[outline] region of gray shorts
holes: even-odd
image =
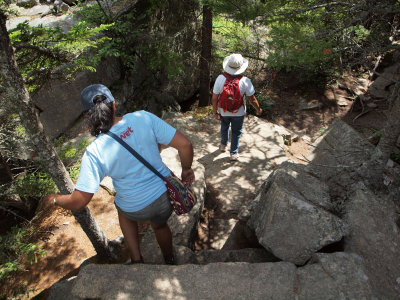
[[[164,193],[152,203],[147,206],[141,210],[134,212],[125,212],[115,204],[117,210],[125,215],[128,219],[136,221],[149,221],[149,220],[158,225],[161,225],[166,223],[172,212],[172,207],[169,201],[167,192]]]

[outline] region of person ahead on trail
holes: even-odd
[[[117,209],[120,226],[130,253],[131,263],[143,262],[138,240],[138,221],[149,221],[155,233],[156,238],[167,264],[174,264],[172,240],[172,234],[167,222],[172,212],[172,208],[168,199],[166,186],[163,181],[139,161],[128,151],[110,136],[103,134],[109,131],[117,135],[143,157],[164,176],[168,176],[170,171],[163,162],[160,155],[158,144],[162,144],[174,147],[178,150],[182,167],[181,180],[190,186],[195,178],[191,167],[193,158],[193,148],[191,143],[186,137],[171,126],[153,114],[144,110],[126,114],[122,117],[115,116],[115,101],[110,91],[105,85],[95,84],[87,87],[81,92],[81,99],[89,125],[90,133],[97,138],[87,148],[83,156],[78,180],[75,189],[72,194],[66,195],[55,194],[45,197],[47,205],[58,205],[66,209],[78,210],[86,206],[97,191],[100,183],[105,176],[110,176],[117,193],[115,197],[115,205]]]
[[[251,105],[255,108],[257,115],[261,115],[262,111],[255,96],[255,91],[252,83],[250,79],[242,75],[248,66],[248,60],[243,58],[241,54],[231,54],[224,59],[223,64],[224,73],[218,76],[215,82],[213,90],[212,101],[213,110],[216,119],[221,121],[221,143],[219,147],[220,151],[225,151],[229,138],[229,127],[231,127],[232,134],[230,148],[230,156],[231,160],[238,160],[239,154],[239,143],[242,132],[243,124],[246,111],[245,97],[247,96]]]

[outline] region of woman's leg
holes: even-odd
[[[161,225],[159,225],[153,222],[150,223],[153,229],[158,243],[160,247],[165,261],[168,262],[172,260],[174,256],[173,253],[172,234],[170,229],[167,223],[165,223]]]
[[[118,210],[118,214],[120,226],[123,234],[124,235],[124,239],[128,247],[131,259],[132,262],[141,260],[141,256],[139,244],[138,227],[138,226],[137,222],[129,219],[122,213]]]

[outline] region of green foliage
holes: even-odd
[[[266,65],[276,71],[282,70],[289,71],[296,75],[300,81],[313,81],[317,78],[334,76],[339,68],[340,74],[343,68],[357,66],[369,67],[374,65],[374,57],[384,54],[395,47],[389,38],[393,33],[393,17],[390,12],[399,7],[399,1],[394,6],[392,1],[379,1],[375,10],[370,10],[367,2],[354,1],[338,2],[314,0],[300,1],[292,1],[260,0],[248,1],[202,0],[214,7],[214,20],[222,17],[238,24],[244,24],[250,28],[252,38],[245,40],[231,28],[227,29],[233,35],[223,34],[229,41],[218,45],[222,37],[215,35],[216,46],[223,54],[217,53],[217,59],[230,52],[240,52],[246,57],[254,57],[265,60]],[[241,46],[237,41],[244,41]]]
[[[50,175],[44,171],[41,170],[25,174],[17,179],[14,185],[16,192],[23,198],[33,197],[34,198],[39,198],[48,194],[57,192],[56,186]],[[64,143],[63,138],[56,139],[55,145],[58,149],[58,153],[59,157],[67,169],[72,180],[76,181],[79,175],[80,163],[80,159],[84,150],[89,144],[90,142],[86,140],[81,140],[76,146],[71,142]]]
[[[396,162],[400,164],[400,152],[398,151],[396,152],[392,152],[390,156],[391,159]]]
[[[213,27],[214,43],[217,43],[216,56],[222,59],[228,54],[227,50],[232,53],[236,52],[240,53],[243,52],[244,46],[253,43],[253,41],[251,41],[252,33],[249,26],[245,26],[240,23],[226,18],[222,16],[215,16],[213,19]]]
[[[259,105],[262,109],[263,111],[261,115],[261,116],[265,116],[271,108],[273,105],[274,101],[269,97],[265,96],[261,94],[256,94],[256,98],[258,101]],[[247,105],[247,110],[249,114],[256,115],[256,111],[253,107],[251,104]]]
[[[86,148],[90,143],[90,142],[84,139],[79,142],[80,143],[75,144],[71,142],[64,143],[64,139],[60,138],[56,140],[55,145],[58,149],[58,154],[63,163],[66,167],[72,180],[76,181],[78,178],[80,167],[80,163],[81,157],[83,153]]]
[[[39,198],[48,194],[56,192],[56,187],[54,182],[51,178],[50,175],[43,171],[37,171],[35,172],[26,174],[16,180],[15,185],[16,192],[20,195],[21,198],[26,198],[30,197]]]
[[[72,75],[76,72],[82,70],[88,70],[95,71],[94,66],[99,59],[96,55],[88,56],[83,55],[84,53],[92,50],[109,38],[99,34],[113,25],[101,25],[97,27],[89,27],[87,22],[81,20],[67,32],[63,32],[61,27],[32,27],[26,22],[20,24],[14,29],[9,32],[10,40],[12,44],[16,49],[15,54],[19,68],[30,92],[38,88],[43,82],[49,78],[51,74],[57,67],[70,63],[66,69],[67,77]]]
[[[183,67],[177,51],[174,51],[174,45],[176,37],[164,34],[163,24],[157,18],[158,11],[166,5],[166,1],[159,0],[157,1],[148,1],[138,10],[134,9],[114,19],[112,16],[112,12],[97,5],[82,7],[82,13],[83,19],[87,22],[89,26],[99,26],[104,23],[110,23],[108,29],[103,33],[109,38],[98,44],[97,50],[98,52],[97,58],[110,56],[119,57],[126,70],[133,72],[137,71],[137,64],[138,58],[152,72],[162,72],[166,74],[169,79],[173,78],[181,73]]]
[[[73,180],[75,182],[77,181],[79,174],[81,164],[80,161],[76,163],[75,164],[68,168],[69,175],[72,181]]]
[[[323,135],[327,132],[327,128],[322,128],[319,130],[319,134],[322,135]]]
[[[210,106],[198,107],[196,107],[193,113],[193,117],[198,120],[203,120],[207,118],[207,116],[212,115],[214,116],[213,112],[213,108],[212,105],[208,105]]]
[[[75,144],[71,142],[67,142],[65,143],[63,138],[60,138],[56,140],[55,145],[58,149],[58,153],[59,157],[66,166],[70,165],[71,163],[75,163],[81,156],[83,152],[83,150],[91,143],[85,139],[81,140],[78,144]]]
[[[33,264],[38,262],[37,261],[40,256],[44,257],[46,254],[45,250],[36,244],[28,241],[31,233],[29,229],[25,228],[13,227],[9,233],[6,236],[0,237],[0,280],[6,278],[9,273],[19,270],[23,270],[25,266],[25,263]]]
[[[323,74],[331,68],[335,59],[334,50],[332,46],[332,42],[327,40],[315,40],[312,28],[300,24],[292,23],[280,23],[271,26],[266,45],[268,49],[268,54],[266,60],[268,66],[278,71],[283,69],[286,71],[290,71],[294,70],[298,71],[298,76],[300,80],[311,75]]]

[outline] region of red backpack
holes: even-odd
[[[238,111],[243,104],[243,98],[240,92],[239,87],[239,83],[240,79],[244,77],[243,75],[237,76],[232,76],[227,73],[223,73],[223,75],[226,79],[224,84],[222,93],[220,94],[218,102],[218,106],[222,108],[224,111],[228,111],[234,113]]]

